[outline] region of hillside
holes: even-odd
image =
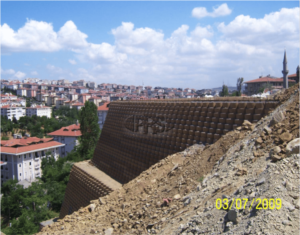
[[[270,114],[255,124],[245,121],[243,125],[225,135],[214,144],[207,146],[194,145],[184,151],[171,155],[157,163],[121,188],[106,196],[93,201],[86,207],[43,229],[40,234],[206,234],[219,234],[225,232],[229,234],[257,234],[261,233],[274,234],[296,234],[299,230],[299,153],[299,148],[291,147],[291,142],[299,137],[299,87],[292,87],[276,97],[283,103]],[[232,199],[241,199],[248,198],[248,202],[244,209],[235,210],[235,204],[230,210],[216,209],[216,202],[218,198],[228,200],[230,206]],[[258,198],[264,199],[281,198],[281,209],[256,209],[258,202],[254,200],[251,210],[249,208],[252,200]]]

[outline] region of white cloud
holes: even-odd
[[[26,73],[19,71],[15,72],[15,70],[11,69],[3,70],[1,67],[1,75],[3,75],[2,77],[6,79],[21,79],[25,77],[26,75]]]
[[[61,46],[65,48],[71,49],[75,49],[89,46],[86,40],[86,39],[88,36],[77,29],[77,27],[74,23],[73,21],[68,21],[63,25],[65,26],[62,26],[57,34],[58,41]]]
[[[297,66],[299,55],[299,13],[299,8],[292,9],[281,9],[280,11],[268,14],[261,19],[240,15],[228,23],[219,23],[217,27],[208,25],[198,25],[194,28],[184,24],[180,26],[167,38],[161,30],[147,27],[136,28],[132,22],[124,22],[110,31],[116,40],[112,44],[104,42],[96,43],[87,42],[87,35],[79,31],[74,23],[69,21],[57,32],[53,40],[59,46],[60,50],[69,50],[74,52],[76,60],[68,59],[69,63],[74,64],[79,62],[85,62],[93,68],[80,68],[74,66],[72,72],[48,63],[47,68],[54,80],[60,76],[74,80],[79,79],[93,80],[97,82],[111,82],[125,84],[142,84],[142,80],[146,84],[160,86],[192,87],[200,88],[220,86],[225,78],[225,84],[235,85],[237,77],[243,76],[245,80],[257,78],[261,73],[268,74],[277,71],[273,76],[282,76],[281,72],[283,49],[287,49],[290,72]],[[214,9],[212,17],[226,13],[225,6]],[[23,50],[23,46],[16,43],[17,46],[9,48],[10,52]],[[16,39],[20,41],[18,36],[11,36],[11,42]],[[12,31],[10,35],[19,34],[19,29],[17,32]],[[10,76],[16,73],[14,70]],[[6,39],[6,50],[8,44]]]
[[[70,59],[68,60],[70,64],[74,65],[78,63],[74,60]]]
[[[19,71],[15,73],[14,76],[19,79],[21,79],[25,77],[27,75],[24,73]]]
[[[8,53],[12,52],[35,51],[51,52],[56,51],[63,49],[68,49],[72,50],[88,46],[88,44],[86,41],[87,35],[79,31],[76,26],[72,21],[67,21],[60,29],[57,33],[53,30],[52,24],[47,22],[31,20],[27,20],[24,26],[16,31],[13,30],[10,26],[5,23],[1,26],[2,42],[2,48],[3,52]]]
[[[229,15],[231,14],[232,10],[230,9],[229,8],[225,2],[224,4],[222,4],[216,8],[214,6],[213,11],[214,12],[208,12],[205,7],[197,7],[192,10],[192,16],[196,18],[213,17],[217,17]]]
[[[299,47],[299,8],[294,8],[290,9],[282,8],[280,11],[271,13],[264,16],[264,18],[258,19],[243,15],[239,15],[232,21],[227,25],[224,23],[220,23],[218,27],[219,31],[223,33],[224,37],[231,38],[232,40],[236,40],[242,43],[255,45],[266,46],[270,49],[277,44],[279,49],[290,46],[295,47]]]
[[[15,74],[15,71],[13,69],[3,70],[1,67],[1,74],[2,74],[6,75],[4,74],[10,75]]]

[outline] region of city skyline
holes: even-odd
[[[133,85],[142,85],[191,88],[199,89],[219,87],[224,83],[230,86],[235,86],[238,77],[244,77],[244,81],[255,79],[262,75],[270,74],[281,78],[283,52],[286,48],[289,74],[295,73],[299,62],[299,2],[229,2],[98,2],[2,2],[2,13],[1,32],[2,36],[1,53],[1,79],[23,79],[29,77],[35,77],[48,80],[67,79],[71,81],[82,79],[102,83],[111,83]]]

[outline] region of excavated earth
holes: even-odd
[[[299,234],[299,228],[299,142],[291,146],[299,137],[299,86],[297,85],[274,97],[282,103],[270,114],[254,125],[245,120],[242,126],[228,133],[215,143],[209,146],[194,145],[184,151],[171,155],[157,163],[121,188],[104,197],[91,201],[90,205],[42,229],[39,234],[181,234],[198,234]],[[231,209],[221,208],[217,210],[216,200],[224,202],[228,201],[229,205],[239,199],[243,202],[242,207],[234,203]],[[271,201],[278,199],[274,209],[269,209],[270,205],[262,204],[266,209],[257,209],[262,206],[258,199]],[[247,198],[248,202],[244,204]]]

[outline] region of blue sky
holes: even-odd
[[[145,85],[177,87],[190,87],[198,89],[217,87],[223,84],[235,85],[237,77],[242,77],[246,80],[254,79],[261,75],[281,76],[283,53],[286,48],[290,73],[295,73],[299,60],[299,2],[281,2],[277,1],[257,2],[206,2],[201,2],[1,2],[1,33],[2,37],[1,50],[1,77],[7,79],[23,79],[27,77],[36,77],[49,80],[65,78],[71,81],[81,79],[95,81],[99,83],[109,83],[141,85],[143,81]]]

